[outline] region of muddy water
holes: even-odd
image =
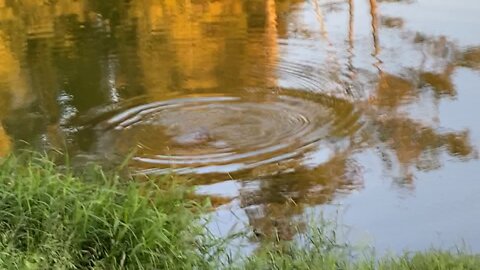
[[[432,245],[448,247],[465,241],[473,250],[480,250],[480,188],[478,152],[480,142],[479,105],[480,66],[479,3],[475,0],[450,1],[422,0],[413,1],[347,0],[343,1],[317,0],[137,1],[91,1],[87,0],[31,1],[0,0],[0,156],[27,146],[42,150],[55,148],[68,151],[77,165],[92,161],[116,165],[131,156],[130,166],[137,174],[186,174],[196,179],[199,194],[209,195],[218,207],[218,230],[225,231],[236,223],[247,224],[261,234],[276,233],[285,240],[294,236],[293,226],[305,224],[302,215],[340,212],[341,223],[351,228],[349,238],[370,242],[380,250],[424,249]]]

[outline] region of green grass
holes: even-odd
[[[472,270],[480,269],[480,256],[467,253],[463,251],[451,251],[431,250],[423,252],[411,253],[406,253],[401,256],[389,256],[382,258],[376,258],[372,253],[362,252],[345,245],[338,245],[325,235],[330,235],[325,231],[319,230],[311,231],[307,234],[302,236],[307,244],[301,245],[297,243],[280,243],[272,244],[261,250],[255,255],[245,259],[245,264],[235,269],[246,269],[250,270],[265,269],[280,269],[284,270],[291,269],[305,270],[309,269],[314,270],[320,269],[325,270],[400,270]]]
[[[372,255],[359,256],[362,252],[355,251],[351,246],[339,244],[336,239],[334,230],[313,227],[294,242],[265,241],[253,255],[240,257],[233,260],[224,260],[233,257],[226,251],[231,239],[215,239],[204,226],[205,222],[204,215],[209,203],[201,204],[191,199],[191,191],[180,178],[169,176],[153,179],[135,179],[106,173],[98,167],[92,166],[82,169],[80,173],[75,173],[66,166],[57,166],[48,158],[34,153],[18,157],[13,156],[0,161],[0,269],[253,269],[336,269],[480,269],[480,257],[463,252],[433,251],[409,254],[399,257],[376,258]]]
[[[152,181],[136,181],[129,179],[122,181],[117,175],[109,175],[95,167],[85,169],[81,176],[75,176],[69,169],[61,169],[44,157],[36,156],[27,158],[8,157],[0,166],[0,269],[180,269],[208,268],[215,266],[213,262],[205,261],[206,254],[212,250],[215,241],[210,241],[208,234],[201,225],[202,206],[188,199],[189,190],[176,183],[176,178],[166,177]]]

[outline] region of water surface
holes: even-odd
[[[424,249],[432,246],[449,247],[464,241],[476,251],[480,251],[480,199],[479,162],[480,126],[478,122],[480,93],[480,38],[478,34],[480,5],[476,0],[446,1],[426,0],[407,1],[353,0],[337,1],[323,0],[129,1],[60,0],[56,1],[0,1],[0,156],[27,146],[40,150],[59,149],[69,152],[76,164],[94,161],[106,164],[119,164],[131,155],[130,167],[135,173],[152,175],[170,173],[184,174],[194,178],[200,194],[209,195],[218,207],[218,230],[225,231],[236,223],[247,224],[261,234],[277,233],[281,238],[290,239],[295,235],[292,227],[304,224],[303,215],[341,212],[341,223],[347,225],[352,239],[371,242],[380,250]]]

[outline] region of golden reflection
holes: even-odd
[[[0,126],[0,157],[4,156],[10,153],[11,147],[11,141],[9,137],[2,126]]]
[[[277,24],[278,19],[275,0],[266,0],[266,8],[265,6],[266,14],[266,19],[265,42],[267,50],[265,52],[266,56],[266,60],[267,66],[274,67],[278,60],[278,48],[277,41],[278,37]],[[272,68],[267,75],[267,87],[273,87],[277,86],[276,75],[274,69]]]
[[[374,49],[373,56],[378,57],[380,50],[379,38],[378,27],[377,0],[369,0],[370,6],[371,23],[372,29],[372,33]],[[381,60],[377,59],[377,68],[379,68],[380,61]]]
[[[354,17],[355,9],[354,0],[348,0],[349,8],[349,14],[348,33],[348,41],[350,53],[353,53],[354,45]]]
[[[414,175],[412,171],[412,167],[422,170],[427,171],[435,169],[439,167],[440,161],[441,149],[445,148],[450,155],[460,158],[470,158],[475,154],[468,134],[464,132],[439,134],[434,129],[409,119],[395,117],[390,118],[386,118],[377,122],[380,140],[388,145],[385,151],[392,152],[401,168],[401,173],[400,177],[404,182],[403,184],[411,185],[413,180]]]
[[[375,94],[373,98],[373,103],[381,107],[387,107],[392,109],[396,108],[400,105],[407,99],[412,97],[415,89],[413,84],[408,80],[391,74],[385,73],[381,73],[378,80]]]
[[[421,72],[420,77],[421,82],[431,87],[434,91],[436,95],[444,95],[455,96],[455,89],[453,84],[451,80],[451,74],[452,68],[448,68],[446,72],[440,74],[431,72]]]
[[[354,19],[355,7],[354,0],[348,0],[348,6],[349,10],[348,15],[349,19],[348,20],[348,54],[347,67],[349,71],[349,79],[353,82],[355,79],[355,69],[353,64],[354,52],[355,48],[354,43],[354,36],[355,38],[354,29]]]
[[[362,184],[361,170],[353,160],[348,159],[348,153],[338,153],[328,162],[313,169],[301,168],[292,173],[287,173],[271,177],[262,178],[259,187],[255,189],[248,188],[248,186],[242,189],[240,194],[241,206],[245,208],[249,221],[250,225],[254,227],[259,237],[286,239],[291,239],[299,231],[305,229],[305,220],[297,219],[303,212],[304,207],[311,205],[318,205],[327,203],[331,201],[339,191],[347,192],[351,190],[359,188]],[[289,167],[298,167],[291,163]]]
[[[274,68],[277,61],[277,27],[285,28],[282,21],[278,21],[277,14],[283,10],[277,10],[277,3],[273,0],[261,1],[252,1],[259,4],[263,2],[262,9],[252,11],[253,14],[248,14],[248,6],[244,6],[241,1],[231,0],[227,1],[167,1],[151,4],[136,3],[133,7],[140,19],[139,30],[139,53],[146,88],[153,93],[165,90],[170,87],[185,89],[209,89],[221,87],[237,87],[241,85],[258,84],[260,79],[268,86],[275,86],[276,82]],[[249,26],[249,20],[265,20],[264,25]],[[149,10],[146,17],[141,14],[144,9]],[[159,63],[159,57],[165,60]],[[257,6],[252,4],[252,9]]]
[[[330,43],[328,40],[328,33],[326,28],[325,21],[324,17],[323,12],[320,6],[319,0],[315,0],[313,1],[314,7],[314,9],[316,16],[317,19],[320,24],[320,28],[321,32],[322,35],[325,40]]]
[[[381,18],[381,22],[382,26],[384,26],[388,28],[402,28],[404,24],[404,22],[402,18],[383,16]]]
[[[326,20],[332,10],[324,9],[320,1],[314,0],[312,4],[321,37],[329,44],[326,52],[315,52],[316,56],[325,53],[327,61],[321,62],[303,58],[315,44],[314,34],[301,38],[289,36],[289,24],[301,19],[304,1],[241,0],[180,0],[104,1],[83,0],[73,1],[0,1],[0,46],[0,156],[8,153],[12,147],[12,140],[24,139],[15,133],[31,133],[37,142],[58,145],[67,140],[72,150],[89,157],[94,156],[103,161],[113,156],[123,159],[132,148],[138,147],[136,154],[152,153],[161,148],[169,157],[176,146],[177,155],[199,155],[205,150],[227,149],[226,142],[237,140],[239,134],[252,135],[259,131],[254,122],[259,116],[250,114],[261,106],[271,108],[278,97],[298,98],[295,104],[312,113],[316,109],[326,110],[329,114],[316,114],[313,122],[303,116],[291,117],[289,108],[282,107],[278,119],[285,121],[285,125],[276,125],[257,136],[267,140],[271,131],[296,123],[303,127],[328,119],[325,125],[330,128],[319,141],[328,141],[330,148],[317,149],[298,139],[287,149],[289,153],[300,153],[255,168],[226,174],[220,171],[195,176],[197,183],[214,183],[228,178],[239,179],[242,184],[239,200],[246,211],[250,223],[260,235],[291,239],[303,223],[295,221],[306,206],[329,203],[340,193],[362,188],[363,176],[356,154],[371,150],[380,154],[386,170],[399,166],[402,183],[413,186],[416,172],[441,168],[444,153],[463,161],[476,156],[468,130],[446,132],[426,122],[414,120],[404,112],[407,105],[436,105],[443,97],[454,97],[458,94],[453,78],[458,67],[480,70],[480,48],[473,47],[463,50],[447,39],[418,34],[413,40],[405,39],[405,47],[433,63],[432,68],[423,63],[418,66],[397,68],[396,61],[391,70],[378,72],[373,67],[354,69],[354,60],[364,60],[361,33],[354,32],[356,22],[370,21],[375,65],[380,68],[379,23],[394,35],[405,36],[403,18],[380,16],[379,0],[369,0],[369,15],[355,17],[355,0],[343,1],[348,33],[337,34],[334,27],[327,29]],[[204,109],[192,117],[188,107],[171,114],[171,123],[154,125],[168,118],[141,118],[153,108],[133,113],[132,121],[146,121],[140,129],[103,132],[99,124],[113,124],[107,120],[135,107],[140,102],[152,103],[179,97],[197,98],[208,97],[243,97],[254,96],[246,100],[255,105],[245,111],[235,110],[227,123],[219,121],[227,113],[213,110],[221,106],[204,106],[214,111],[207,115]],[[358,82],[367,89],[371,89],[369,100],[327,93],[330,84],[345,85],[344,81]],[[280,86],[287,78],[282,77],[280,64],[285,64],[285,72],[302,79],[307,87],[295,89]],[[17,130],[5,125],[7,118],[16,119],[10,111],[24,107],[20,119],[30,119]],[[229,139],[212,145],[210,130],[219,125],[226,130],[220,134]],[[211,199],[214,206],[231,203],[233,199],[215,195]],[[324,151],[329,153],[323,161],[307,163],[316,158],[312,153]],[[171,127],[172,133],[188,130],[195,131],[183,136],[167,134],[165,126]],[[420,100],[419,95],[424,92],[433,93],[433,101]],[[324,73],[329,74],[328,81],[314,82]],[[288,63],[288,56],[304,63]],[[312,101],[316,107],[309,108],[304,101]],[[251,189],[246,179],[259,185]],[[246,153],[256,146],[249,141]],[[241,119],[246,128],[238,128]]]
[[[3,156],[9,153],[11,149],[11,140],[5,131],[2,122],[11,109],[20,107],[25,102],[28,100],[25,86],[21,73],[20,65],[16,57],[10,49],[10,45],[4,37],[3,33],[0,31],[0,111],[0,156]]]
[[[463,52],[462,51],[458,61],[458,65],[478,70],[480,70],[480,47],[472,47],[474,48],[469,48]]]

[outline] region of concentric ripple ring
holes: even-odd
[[[328,106],[317,101],[296,96],[281,94],[256,94],[249,95],[230,96],[216,95],[192,95],[157,101],[151,101],[129,107],[103,121],[96,126],[103,133],[99,142],[100,148],[120,150],[135,143],[138,148],[133,159],[136,167],[141,171],[147,173],[151,172],[160,173],[173,170],[178,173],[225,173],[253,168],[294,158],[302,154],[315,143],[330,137],[335,128],[335,112]]]

